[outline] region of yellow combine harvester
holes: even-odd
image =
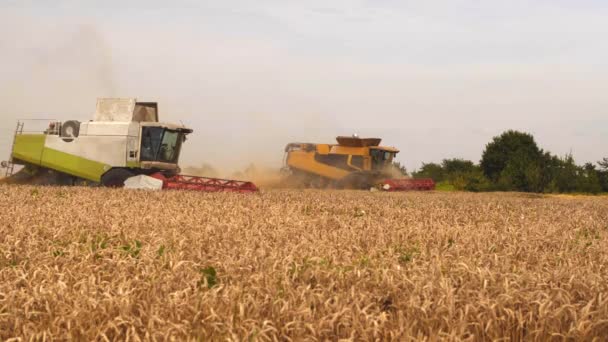
[[[427,179],[391,179],[393,174],[392,163],[399,150],[395,148],[380,146],[381,139],[377,138],[341,137],[336,137],[338,144],[291,143],[286,146],[285,169],[289,174],[290,182],[304,187],[323,188],[329,187],[334,188],[369,189],[375,187],[390,191],[419,190],[434,190],[434,181]]]

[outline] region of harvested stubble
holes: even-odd
[[[0,186],[1,253],[0,258],[0,341],[13,337],[88,340],[140,339],[151,340],[336,340],[348,337],[357,340],[486,339],[589,339],[608,336],[608,198],[557,199],[514,194],[404,193],[397,194],[339,191],[271,191],[252,196],[182,192],[155,193],[104,189]]]

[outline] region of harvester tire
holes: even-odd
[[[114,188],[123,187],[126,180],[136,175],[125,169],[113,169],[105,173],[101,178],[101,184],[106,187],[110,187]]]
[[[339,188],[344,189],[368,190],[374,185],[372,180],[369,175],[362,173],[352,173],[339,181]]]
[[[78,137],[79,135],[80,125],[80,121],[70,120],[62,124],[61,131],[61,137],[64,138],[72,139]]]
[[[77,178],[73,176],[64,173],[56,172],[55,173],[55,181],[56,185],[65,186],[74,186]]]

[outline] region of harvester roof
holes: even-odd
[[[395,153],[399,153],[398,149],[391,147],[379,146],[382,140],[379,138],[360,138],[355,136],[351,137],[344,136],[340,136],[335,139],[338,141],[339,146],[348,147],[369,147],[370,149],[374,149],[386,151]]]
[[[186,126],[175,124],[170,123],[150,122],[142,122],[141,125],[143,127],[160,127],[165,128],[169,130],[176,131],[184,133],[189,134],[193,132],[193,129],[185,127]]]
[[[364,138],[354,137],[338,136],[336,139],[340,146],[351,147],[362,147],[379,146],[381,142],[381,138]]]
[[[97,101],[96,112],[94,117],[94,121],[107,122],[159,122],[158,111],[158,105],[154,102],[137,102],[137,98],[99,98]]]
[[[374,149],[384,151],[395,153],[399,153],[401,151],[393,147],[382,146],[378,146],[376,147],[370,147],[370,149]]]

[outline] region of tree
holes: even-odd
[[[541,174],[541,179],[540,179],[542,191],[545,192],[552,190],[550,188],[552,182],[558,173],[562,163],[559,157],[555,156],[548,152],[544,152],[539,162],[540,166]]]
[[[459,173],[468,173],[473,172],[476,168],[475,164],[471,161],[466,160],[458,158],[452,159],[444,159],[441,165],[445,174],[449,175]]]
[[[603,159],[603,160],[598,162],[598,165],[601,167],[602,171],[608,171],[608,157],[604,158]]]
[[[460,190],[480,191],[488,188],[488,184],[479,167],[471,161],[458,158],[452,159],[444,159],[441,164],[442,170],[443,168],[444,179],[454,186],[455,189]]]
[[[482,191],[487,191],[492,189],[492,186],[479,167],[475,167],[477,168],[473,171],[466,174],[466,181],[463,189],[467,191],[477,192]]]
[[[542,181],[542,172],[540,159],[535,159],[523,150],[517,150],[511,157],[502,171],[497,181],[498,189],[507,191],[512,190],[528,192],[542,192],[543,188]]]
[[[556,158],[557,162],[553,171],[553,177],[550,184],[549,189],[552,192],[566,193],[577,191],[577,180],[579,176],[578,172],[578,168],[575,163],[572,154],[568,154],[563,158]]]
[[[608,170],[606,171],[598,171],[597,174],[599,183],[601,187],[601,191],[604,192],[608,192]]]
[[[413,172],[413,178],[430,178],[437,182],[442,182],[445,178],[444,170],[441,165],[434,163],[423,163],[421,168],[418,172]]]
[[[486,147],[483,153],[480,165],[485,176],[494,183],[498,183],[499,179],[503,175],[503,171],[510,165],[509,177],[521,178],[522,174],[526,172],[525,170],[536,165],[529,166],[528,163],[538,163],[543,154],[537,145],[532,135],[512,130],[510,130],[494,138]],[[513,161],[516,157],[520,161]]]
[[[590,193],[596,194],[602,191],[602,186],[600,182],[600,178],[598,176],[598,171],[595,166],[591,163],[586,163],[583,167],[579,168],[579,175],[577,179],[577,191],[581,192]]]
[[[601,188],[601,191],[606,192],[608,192],[608,157],[604,158],[603,159],[603,160],[598,162],[599,167],[600,165],[600,170],[597,171],[598,180],[600,184]]]

